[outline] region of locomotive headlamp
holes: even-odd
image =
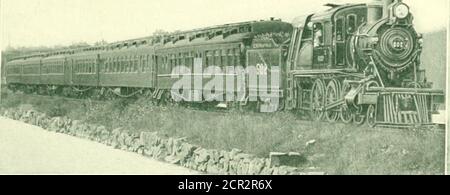
[[[407,17],[409,15],[409,11],[410,11],[408,6],[406,4],[402,3],[399,4],[394,7],[394,13],[395,17],[400,18],[398,19],[403,19]]]

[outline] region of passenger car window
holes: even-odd
[[[139,56],[139,60],[141,71],[141,72],[145,72],[145,67],[144,58],[141,54],[141,56]]]

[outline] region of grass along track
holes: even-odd
[[[73,101],[63,98],[10,94],[2,98],[1,107],[14,107],[25,109],[35,109],[46,113],[52,116],[65,116],[90,123],[100,124],[112,129],[120,127],[133,131],[156,131],[171,137],[187,137],[190,142],[207,148],[229,150],[233,148],[238,148],[250,153],[260,156],[266,156],[271,152],[299,152],[305,154],[309,160],[303,167],[316,168],[331,174],[442,174],[444,170],[445,135],[441,129],[394,129],[359,127],[353,125],[322,123],[301,120],[298,116],[289,112],[283,112],[267,114],[234,111],[224,112],[207,112],[184,108],[180,106],[174,107],[156,106],[149,104],[148,100],[142,99],[120,99],[109,101],[95,101],[83,100]],[[305,144],[313,139],[315,144]]]

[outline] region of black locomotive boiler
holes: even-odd
[[[433,90],[425,77],[425,71],[421,69],[420,58],[422,47],[422,38],[413,27],[413,16],[408,6],[400,0],[378,0],[368,4],[327,4],[329,10],[299,17],[293,23],[287,23],[280,20],[256,21],[222,25],[113,43],[108,45],[52,52],[21,57],[8,62],[6,68],[6,78],[9,89],[44,94],[61,94],[69,96],[87,96],[106,97],[115,96],[128,97],[140,94],[146,95],[157,101],[172,101],[171,88],[177,80],[170,75],[179,64],[193,69],[195,61],[201,60],[203,68],[214,66],[224,67],[237,66],[247,67],[265,65],[265,71],[271,72],[276,65],[280,72],[280,83],[275,94],[265,97],[258,93],[260,89],[244,82],[243,86],[236,87],[236,93],[244,92],[243,101],[226,102],[216,102],[227,107],[235,105],[241,107],[252,106],[257,108],[272,104],[271,99],[277,98],[278,110],[291,110],[302,115],[311,116],[313,120],[341,121],[348,123],[362,124],[366,122],[371,126],[394,126],[429,125],[433,124],[432,115],[443,102],[443,91]],[[206,98],[193,89],[188,96],[197,96],[206,103]],[[212,78],[202,77],[205,84]],[[226,93],[222,87],[215,91]],[[184,74],[196,75],[195,71]],[[224,71],[218,74],[231,75]],[[189,97],[176,97],[182,100]]]

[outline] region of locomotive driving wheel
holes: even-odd
[[[344,104],[344,105],[341,106],[340,115],[341,121],[348,124],[352,122],[353,120],[353,115],[350,108],[348,108],[348,106]],[[343,99],[347,93],[351,90],[351,86],[348,84],[344,84],[341,91],[342,91],[341,96]]]
[[[314,120],[321,120],[324,114],[325,97],[325,87],[324,83],[321,79],[317,79],[314,84],[311,90],[311,115]]]
[[[376,107],[375,105],[371,105],[368,107],[367,114],[367,124],[370,126],[368,127],[372,127],[372,128],[376,126]]]
[[[340,93],[340,88],[339,83],[338,81],[333,79],[329,83],[326,90],[326,98],[325,105],[328,105],[337,102],[341,96]],[[336,122],[339,118],[340,111],[339,108],[332,108],[328,110],[326,110],[325,115],[328,121],[331,122]]]

